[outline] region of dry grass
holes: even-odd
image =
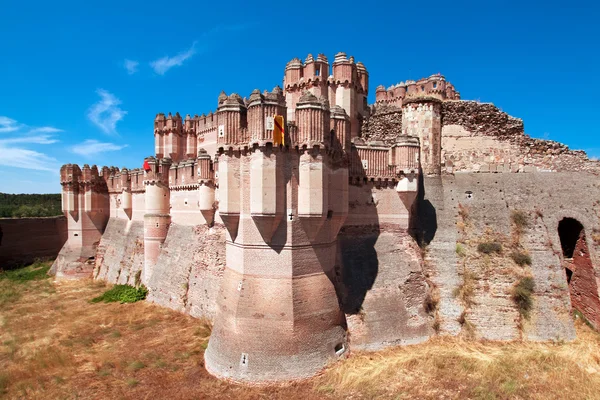
[[[587,399],[597,398],[600,391],[600,336],[581,322],[577,322],[578,340],[566,344],[514,343],[484,343],[464,341],[457,338],[434,339],[424,344],[397,348],[375,353],[352,353],[348,359],[336,363],[314,379],[285,386],[266,388],[240,386],[218,380],[207,374],[203,366],[203,354],[210,332],[210,324],[145,302],[129,304],[91,304],[88,300],[102,293],[107,287],[90,281],[54,284],[47,280],[18,283],[0,280],[0,293],[10,289],[18,292],[0,310],[0,398],[80,399],[113,398],[135,399],[158,398],[181,399],[324,399],[343,398],[366,399],[376,398],[477,399]]]

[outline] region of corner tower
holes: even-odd
[[[283,98],[277,90],[269,94],[252,93],[248,106],[248,142],[238,141],[239,136],[224,134],[218,162],[219,211],[228,232],[226,243],[226,265],[218,298],[214,326],[205,355],[206,368],[213,375],[238,381],[265,383],[313,376],[331,360],[342,354],[346,347],[345,322],[331,278],[335,261],[337,233],[347,214],[347,167],[335,162],[330,153],[330,120],[327,100],[318,98],[308,92],[299,99],[295,114],[298,125],[298,139],[286,138],[285,146],[275,145],[270,125],[260,120],[272,118],[276,112],[286,116]],[[340,125],[346,121],[342,115]]]

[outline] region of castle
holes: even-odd
[[[268,92],[253,91],[246,99],[236,94],[219,94],[216,112],[194,117],[159,113],[154,120],[155,155],[144,160],[144,169],[65,165],[61,169],[63,209],[68,219],[68,239],[52,268],[58,279],[89,277],[114,283],[143,284],[149,288],[148,300],[213,322],[213,330],[205,356],[205,367],[216,376],[237,381],[264,383],[309,377],[348,351],[422,342],[436,334],[457,335],[468,331],[473,337],[494,340],[573,340],[572,307],[580,311],[594,326],[599,327],[600,184],[598,163],[558,143],[529,138],[524,134],[523,123],[488,104],[461,100],[459,92],[441,74],[376,89],[376,104],[367,105],[369,75],[364,65],[339,52],[331,65],[323,54],[290,61],[286,66],[283,86]],[[532,310],[525,317],[511,298],[511,288],[526,275],[535,281]],[[458,248],[473,249],[483,241],[492,239],[505,244],[504,255],[481,255]],[[530,254],[529,265],[516,264],[508,258],[509,248]],[[274,136],[276,115],[284,120],[282,145]],[[518,228],[510,217],[517,211],[528,220]],[[468,283],[471,297],[462,296]]]

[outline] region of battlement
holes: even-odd
[[[368,73],[363,63],[359,62],[357,64],[352,56],[348,58],[346,53],[340,52],[335,55],[332,67],[330,68],[327,57],[320,53],[315,60],[311,53],[307,57],[303,63],[298,57],[293,59],[286,64],[284,80],[284,87],[286,91],[295,90],[303,90],[315,86],[345,85],[354,87],[357,91],[366,95],[368,92]]]
[[[383,104],[394,105],[400,107],[407,99],[417,99],[423,97],[436,98],[440,100],[460,100],[460,94],[451,83],[446,81],[445,77],[440,74],[432,75],[427,78],[423,78],[417,81],[409,80],[391,86],[386,89],[382,84],[376,88],[376,104]]]

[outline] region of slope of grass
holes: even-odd
[[[287,385],[265,388],[240,386],[215,379],[205,371],[203,358],[211,328],[210,323],[144,302],[125,305],[118,303],[90,303],[88,299],[101,295],[106,289],[105,285],[88,281],[52,283],[49,279],[18,281],[0,279],[0,289],[9,283],[18,296],[0,308],[0,398],[12,399],[31,398],[115,398],[132,399],[157,398],[185,399],[189,398],[210,399],[408,399],[412,398],[429,399],[596,399],[600,390],[600,336],[577,318],[576,323],[578,339],[571,343],[481,343],[452,338],[435,338],[426,343],[371,353],[351,352],[349,358],[335,363],[315,378]]]

